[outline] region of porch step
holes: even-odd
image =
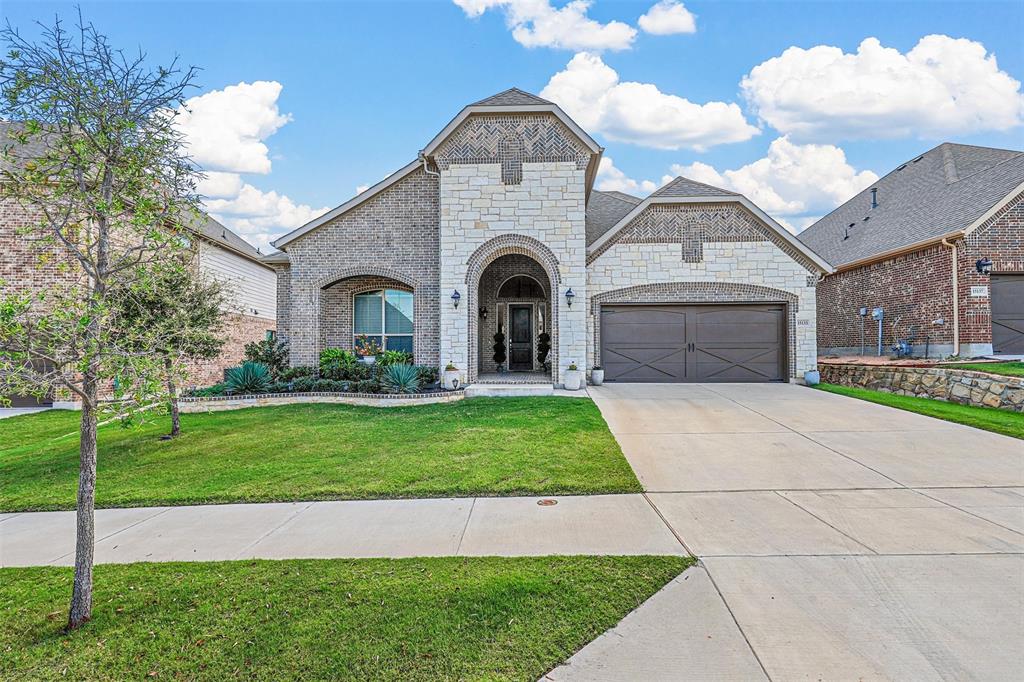
[[[475,383],[466,387],[465,394],[466,398],[477,397],[512,397],[535,396],[549,396],[554,394],[553,384],[517,383]]]

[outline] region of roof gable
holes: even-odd
[[[652,197],[669,197],[673,196],[690,197],[704,196],[711,197],[735,197],[741,195],[730,191],[686,178],[679,176],[651,194]]]
[[[953,236],[966,230],[995,205],[1019,191],[1024,181],[1024,152],[949,143],[944,143],[904,163],[802,232],[798,238],[837,266],[866,260],[907,247]],[[872,189],[878,190],[873,194],[877,205],[872,205]]]
[[[501,92],[471,104],[470,106],[505,106],[528,105],[550,105],[554,103],[532,94],[513,87]]]

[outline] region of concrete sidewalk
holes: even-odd
[[[560,554],[685,555],[686,550],[643,495],[603,495],[579,497],[558,497],[556,505],[542,506],[536,497],[476,498],[212,505],[97,510],[96,563],[124,563],[142,561],[206,561],[244,559],[396,557],[431,556],[519,556]],[[67,565],[73,563],[75,512],[0,513],[0,566]]]

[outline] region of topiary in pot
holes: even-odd
[[[503,371],[503,366],[506,360],[505,336],[503,332],[500,323],[494,336],[493,353],[493,360],[496,364],[499,372]]]
[[[548,357],[551,347],[551,335],[543,331],[538,337],[537,350],[537,361],[547,369],[548,363]]]

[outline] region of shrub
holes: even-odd
[[[291,382],[287,381],[277,381],[270,384],[267,389],[267,393],[287,393],[291,392]]]
[[[319,365],[321,369],[334,368],[346,368],[358,363],[358,358],[356,354],[349,350],[340,348],[327,348],[321,351],[319,358]]]
[[[310,392],[314,390],[314,386],[317,380],[318,380],[316,376],[301,376],[291,382],[291,391],[296,392]]]
[[[192,389],[185,392],[185,397],[212,397],[225,395],[227,388],[227,384],[222,382],[207,387]]]
[[[238,366],[227,370],[226,375],[227,393],[235,394],[261,393],[266,392],[271,383],[271,375],[269,369],[262,363],[247,361]]]
[[[320,374],[322,378],[340,381],[356,381],[371,378],[373,370],[373,368],[362,363],[356,362],[349,364],[331,364],[322,368]]]
[[[497,333],[495,333],[493,337],[494,341],[493,348],[493,360],[496,364],[500,365],[504,363],[506,359],[505,335],[499,325]]]
[[[542,364],[547,364],[547,357],[551,348],[550,341],[551,343],[551,335],[545,332],[538,335],[537,354],[537,361]]]
[[[288,343],[273,338],[250,343],[245,345],[245,360],[265,365],[273,378],[277,378],[288,368]]]
[[[385,367],[382,373],[382,384],[387,391],[393,393],[413,393],[417,391],[420,383],[419,378],[419,369],[414,366],[406,364],[396,364]]]
[[[383,367],[399,364],[400,365],[411,365],[413,361],[413,355],[407,351],[397,350],[384,350],[378,357],[377,364]]]
[[[313,384],[313,391],[318,392],[345,392],[349,390],[349,382],[339,381],[328,379],[318,379]]]
[[[420,385],[424,387],[435,385],[439,382],[439,371],[437,367],[433,366],[416,365],[419,377]]]
[[[350,390],[359,393],[381,393],[381,385],[378,381],[371,379],[364,380],[350,383]]]
[[[278,378],[281,381],[289,382],[300,377],[313,376],[317,375],[317,369],[313,367],[300,366],[288,368],[281,372]]]

